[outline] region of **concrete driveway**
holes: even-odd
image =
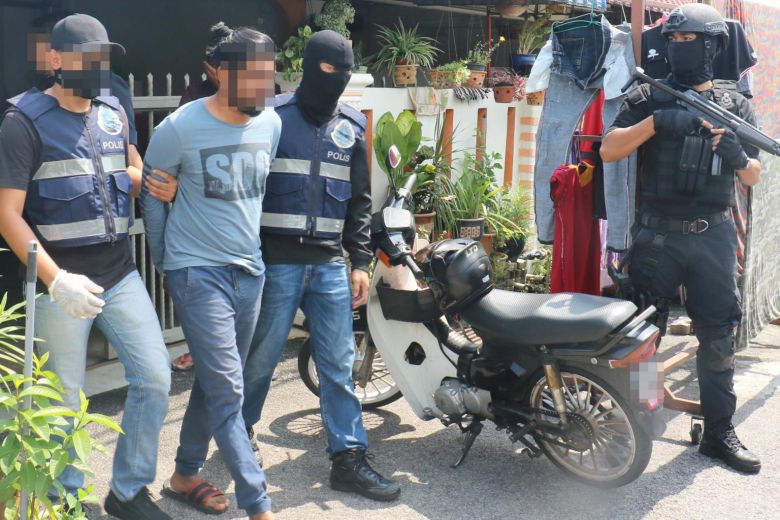
[[[532,519],[563,518],[672,519],[780,519],[780,454],[777,438],[780,410],[780,327],[770,326],[747,351],[739,355],[737,383],[738,402],[737,430],[744,443],[762,456],[763,468],[759,475],[744,476],[699,455],[689,442],[690,418],[667,410],[668,431],[654,443],[654,452],[646,473],[635,482],[617,490],[598,490],[570,481],[545,458],[531,459],[516,452],[503,433],[486,427],[464,465],[457,470],[450,467],[460,452],[460,435],[456,428],[417,419],[402,399],[378,411],[363,413],[377,468],[401,481],[403,490],[400,502],[384,504],[330,490],[327,483],[329,465],[324,451],[325,441],[316,399],[297,378],[295,354],[299,342],[291,340],[278,382],[274,382],[262,422],[256,426],[275,509],[281,519]],[[161,507],[178,520],[208,517],[159,495],[160,486],[172,471],[180,424],[189,394],[191,374],[175,374],[170,409],[162,434],[158,478],[152,488]],[[214,443],[202,474],[224,490],[234,504],[233,485]],[[120,419],[124,392],[120,390],[92,398],[92,409]],[[98,454],[91,460],[101,501],[108,489],[111,462]],[[687,394],[695,397],[697,390],[687,365],[673,375]],[[664,354],[672,353],[691,337],[671,336],[664,340]],[[112,453],[116,435],[96,430],[98,437]],[[246,518],[234,505],[221,519]],[[95,507],[90,518],[109,518]]]

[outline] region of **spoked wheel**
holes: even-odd
[[[569,430],[564,434],[540,433],[536,438],[549,459],[560,468],[574,478],[587,484],[608,488],[622,486],[638,478],[646,468],[652,452],[652,440],[638,425],[632,411],[621,397],[608,385],[596,376],[580,371],[562,371],[561,375],[564,383],[564,394],[568,412]],[[560,422],[546,377],[541,376],[531,391],[530,406],[541,411],[535,416],[540,423],[557,426]]]
[[[355,332],[356,350],[356,361],[353,370],[353,376],[355,380],[355,393],[363,408],[370,409],[381,407],[396,401],[402,396],[401,392],[381,357],[374,347],[369,347],[367,335],[361,332]],[[311,392],[319,396],[319,382],[315,362],[311,355],[309,340],[307,339],[302,346],[298,358],[298,367],[300,376],[304,383]],[[369,375],[364,387],[361,383],[361,377],[364,368],[363,363],[371,363]],[[373,355],[369,350],[373,351]]]

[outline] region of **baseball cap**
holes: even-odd
[[[100,21],[93,17],[85,14],[74,14],[64,18],[55,24],[52,30],[51,37],[51,48],[58,51],[65,50],[69,46],[91,43],[108,44],[120,51],[123,56],[126,53],[124,47],[118,43],[110,42],[105,28]]]

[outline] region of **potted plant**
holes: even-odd
[[[525,97],[525,86],[527,78],[515,74],[511,69],[501,68],[492,68],[489,83],[492,87],[495,101],[501,103],[509,103],[515,100],[522,101]]]
[[[350,38],[350,32],[346,25],[354,22],[355,10],[349,0],[328,0],[323,6],[321,11],[315,18],[314,22],[316,26],[323,30],[332,30],[340,34],[349,40]]]
[[[353,50],[355,69],[354,73],[361,74],[368,74],[368,67],[372,59],[372,56],[364,54],[363,44],[361,42],[356,45],[353,45]]]
[[[446,89],[455,88],[461,85],[469,79],[469,71],[465,60],[457,60],[446,64],[438,66],[431,70],[431,85],[437,89]]]
[[[470,74],[466,86],[472,88],[481,88],[484,83],[485,77],[487,73],[487,68],[492,54],[504,39],[502,35],[497,42],[493,45],[489,42],[479,42],[470,50],[466,60]]]
[[[550,14],[546,14],[539,17],[534,20],[526,19],[521,26],[517,34],[517,44],[516,48],[517,52],[512,55],[512,67],[516,73],[527,76],[536,58],[536,53],[545,43],[551,30],[550,21]]]
[[[459,178],[452,183],[452,202],[453,212],[457,219],[456,224],[456,233],[458,237],[470,238],[480,241],[485,233],[485,221],[489,215],[493,197],[501,190],[496,184],[494,171],[501,167],[500,161],[501,155],[497,153],[483,153],[479,159],[473,154],[466,152],[464,155],[462,172]],[[486,250],[492,250],[492,241],[489,236],[488,241]]]
[[[302,65],[303,59],[303,52],[306,44],[313,34],[311,27],[307,25],[306,26],[298,28],[297,33],[289,37],[284,43],[281,51],[277,56],[277,61],[281,67],[282,71],[276,73],[275,78],[276,83],[279,84],[282,92],[290,92],[295,90],[300,83],[303,71]]]
[[[380,117],[375,126],[373,144],[374,153],[381,168],[387,176],[389,185],[394,185],[399,188],[403,185],[410,174],[404,169],[416,155],[422,139],[422,123],[418,121],[415,115],[409,111],[402,111],[397,117],[393,117],[392,113],[387,112]],[[398,167],[391,170],[384,160],[389,150],[395,144],[401,155],[401,160]]]
[[[415,85],[417,81],[417,70],[418,66],[429,67],[434,63],[435,55],[440,52],[434,39],[417,34],[418,27],[416,26],[407,30],[400,19],[398,25],[393,28],[382,26],[378,26],[376,39],[380,49],[376,56],[375,64],[378,70],[393,74],[395,86],[406,86]]]
[[[106,453],[105,448],[95,440],[89,430],[98,425],[123,433],[120,427],[109,417],[88,411],[88,401],[81,391],[79,410],[73,411],[64,406],[62,396],[64,389],[55,373],[45,367],[49,354],[39,357],[33,353],[32,378],[25,380],[23,373],[25,352],[14,345],[24,340],[20,326],[11,324],[23,318],[23,303],[6,308],[6,296],[0,299],[0,403],[0,428],[3,438],[0,454],[0,510],[5,518],[21,518],[21,496],[24,494],[29,518],[54,518],[66,520],[87,520],[84,503],[97,502],[93,485],[78,489],[76,496],[67,492],[57,479],[68,466],[74,466],[92,477],[87,461],[94,450]],[[67,421],[72,421],[73,427],[66,432]]]
[[[530,229],[531,215],[533,204],[532,197],[529,189],[521,187],[515,188],[505,188],[494,197],[493,217],[491,224],[496,232],[495,250],[506,253],[510,260],[514,260],[523,252],[527,237],[527,230]]]

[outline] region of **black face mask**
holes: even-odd
[[[336,32],[327,30],[318,32],[310,39],[305,48],[303,62],[303,75],[301,83],[296,92],[296,98],[301,109],[305,115],[319,125],[328,122],[336,112],[339,98],[343,93],[351,76],[351,70],[354,66],[354,59],[352,49],[348,41]],[[321,62],[331,65],[337,70],[331,74],[320,69]]]
[[[87,99],[91,99],[98,96],[110,94],[111,80],[111,71],[99,68],[80,70],[64,70],[60,68],[55,71],[54,81],[62,85],[63,88],[71,89],[75,95]]]
[[[675,82],[683,86],[692,87],[706,82],[714,78],[712,64],[716,48],[716,42],[700,35],[695,40],[686,42],[677,42],[669,41],[667,45],[667,52],[672,75]]]

